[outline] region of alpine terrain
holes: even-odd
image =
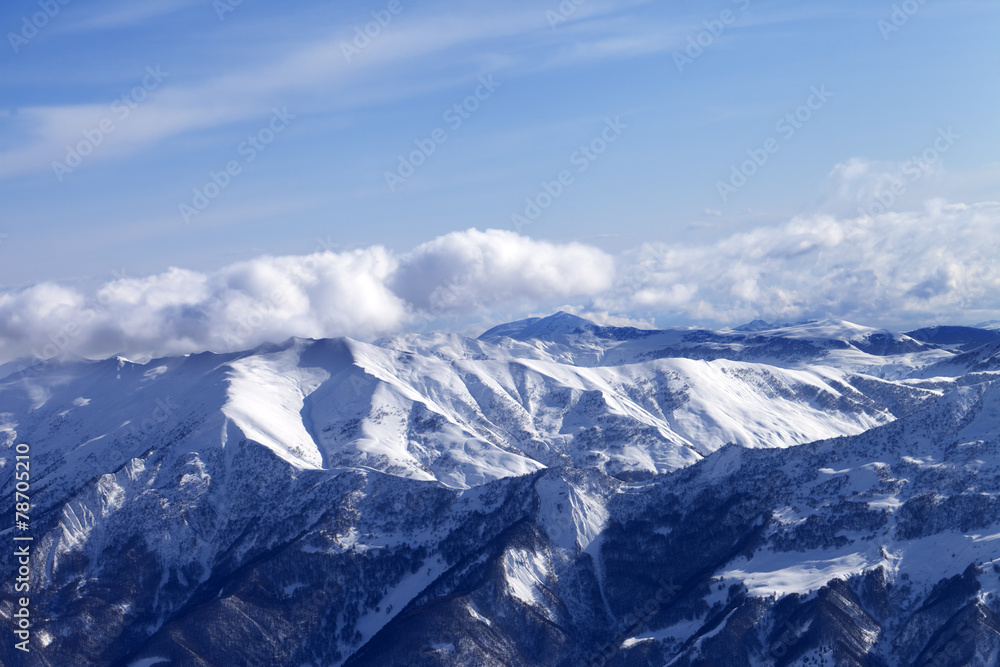
[[[724,330],[608,328],[566,313],[501,325],[475,338],[444,334],[410,335],[375,341],[295,339],[239,353],[206,353],[136,362],[123,358],[6,365],[0,372],[0,495],[3,509],[0,664],[62,667],[91,665],[492,666],[994,666],[1000,663],[1000,329],[944,326],[899,333],[837,321],[752,325]]]

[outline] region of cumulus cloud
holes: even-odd
[[[20,357],[86,356],[93,358],[122,354],[133,358],[204,351],[235,351],[296,336],[314,338],[344,336],[365,339],[428,327],[467,331],[476,325],[563,309],[606,324],[739,324],[756,318],[784,321],[831,317],[897,328],[937,323],[965,323],[1000,318],[1000,203],[954,204],[932,199],[919,209],[850,216],[823,214],[798,217],[780,225],[760,227],[700,245],[649,243],[615,257],[585,244],[536,241],[509,231],[475,229],[443,235],[402,254],[377,246],[346,252],[261,258],[234,264],[209,274],[177,269],[141,278],[119,277],[88,293],[62,285],[44,284],[0,292],[0,363]]]
[[[920,207],[925,198],[925,192],[944,192],[949,174],[943,167],[942,158],[944,154],[932,146],[926,151],[902,162],[879,161],[856,157],[835,165],[827,180],[827,192],[820,209],[839,215],[872,215],[892,210],[901,210]]]
[[[27,356],[46,358],[80,355],[94,358],[122,354],[135,358],[203,351],[235,351],[294,336],[317,338],[339,336],[370,338],[401,331],[417,322],[466,315],[491,308],[513,309],[542,307],[559,299],[587,299],[609,289],[614,281],[614,259],[598,249],[574,243],[560,244],[535,241],[510,232],[469,230],[446,235],[399,255],[378,246],[343,253],[322,252],[304,256],[264,257],[227,266],[209,275],[175,268],[158,275],[140,278],[120,277],[101,286],[92,294],[50,283],[0,293],[0,362]]]
[[[420,246],[402,259],[392,282],[394,291],[418,309],[441,312],[488,308],[502,304],[530,306],[553,299],[601,293],[612,286],[615,265],[611,257],[595,248],[576,243],[556,244],[532,240],[509,231],[493,230],[482,231],[470,230],[446,235]]]
[[[897,327],[937,322],[963,322],[986,319],[1000,311],[1000,203],[952,204],[932,199],[920,210],[841,218],[822,214],[796,218],[783,225],[759,228],[724,238],[712,244],[685,247],[648,244],[631,253],[613,293],[597,300],[604,309],[643,313],[652,312],[728,324],[759,318],[785,320],[832,317]]]

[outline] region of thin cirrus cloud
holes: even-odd
[[[560,66],[597,58],[625,56],[665,48],[669,44],[656,34],[634,37],[634,27],[612,19],[601,20],[611,10],[604,6],[569,18],[574,21],[588,19],[572,50],[566,50],[537,7],[514,12],[419,16],[397,22],[382,32],[371,46],[348,61],[341,46],[354,36],[349,27],[333,26],[330,36],[291,46],[270,42],[271,53],[257,65],[244,65],[233,70],[220,63],[216,71],[206,67],[201,82],[174,76],[169,63],[150,63],[150,67],[166,72],[163,80],[143,95],[124,123],[109,104],[66,104],[23,107],[8,121],[27,141],[0,153],[0,179],[46,168],[66,157],[66,148],[82,141],[84,131],[91,130],[106,118],[117,121],[114,131],[104,136],[99,159],[121,157],[183,133],[217,127],[259,116],[277,104],[323,112],[348,110],[414,96],[457,83],[451,71],[456,63],[471,59],[484,63],[483,53],[495,53],[490,63],[516,69],[519,59],[504,41],[531,35],[529,43],[518,48],[551,51],[547,66]],[[70,25],[67,30],[82,31],[125,26],[185,8],[189,3],[177,0],[142,7],[118,6]],[[385,77],[398,78],[398,85],[387,85]]]
[[[121,354],[142,357],[203,351],[234,351],[295,336],[314,338],[340,336],[367,339],[424,327],[429,320],[486,326],[505,316],[544,313],[560,306],[607,323],[645,317],[662,325],[697,323],[732,326],[755,318],[783,321],[833,317],[895,328],[993,319],[1000,315],[1000,203],[953,204],[931,199],[920,209],[853,217],[817,214],[729,236],[701,245],[646,244],[616,257],[587,244],[541,242],[508,231],[475,229],[447,234],[399,254],[377,245],[344,252],[278,257],[265,256],[206,273],[175,269],[144,278],[119,277],[90,292],[49,283],[0,292],[0,363],[23,357],[85,356],[95,358]]]
[[[115,29],[134,26],[185,9],[194,5],[203,4],[202,0],[146,0],[142,3],[128,2],[105,3],[87,9],[88,15],[69,24],[61,30],[68,33],[79,33]]]

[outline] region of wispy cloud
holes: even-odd
[[[316,113],[350,110],[418,96],[476,78],[487,65],[506,69],[511,77],[537,69],[539,61],[551,67],[598,59],[642,55],[666,48],[672,43],[658,30],[636,31],[637,24],[592,11],[588,20],[567,26],[563,34],[552,34],[541,10],[523,7],[515,11],[479,10],[475,12],[401,15],[358,55],[347,60],[343,46],[355,37],[350,27],[337,26],[332,35],[301,44],[264,43],[260,60],[235,68],[222,65],[205,67],[203,80],[196,81],[179,74],[146,98],[127,123],[122,123],[94,159],[124,156],[183,133],[217,127],[255,117],[275,105],[306,107]],[[49,167],[111,110],[94,104],[64,104],[49,106],[25,106],[9,122],[25,139],[21,144],[0,153],[0,179]],[[126,26],[190,6],[186,0],[163,0],[148,5],[117,4],[73,25],[78,30]],[[150,63],[171,71],[169,63]],[[510,51],[512,39],[519,45]],[[222,43],[228,33],[220,32]]]
[[[88,8],[88,15],[66,25],[59,30],[63,32],[79,33],[132,27],[199,4],[204,4],[203,0],[146,0],[142,3],[130,2],[98,3]]]

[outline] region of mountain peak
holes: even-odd
[[[590,332],[598,328],[598,325],[586,319],[561,310],[549,316],[530,318],[496,326],[485,332],[478,339],[488,341],[503,337],[519,340],[537,339],[550,340],[555,336],[563,336],[569,334]]]
[[[754,319],[753,321],[736,327],[732,330],[743,332],[752,332],[769,330],[779,328],[784,325],[773,324],[761,319]]]

